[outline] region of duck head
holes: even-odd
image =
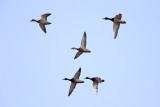
[[[74,48],[70,48],[73,49],[78,50],[78,48],[72,47]]]
[[[32,21],[37,22],[39,23],[39,20],[32,19],[30,22],[34,22]]]
[[[63,78],[65,79],[61,79],[64,80],[71,80],[67,78]]]
[[[101,19],[108,20],[114,21],[114,18],[110,18],[106,17]]]
[[[110,18],[106,17],[101,19],[107,20],[110,20]]]
[[[85,77],[87,78],[83,78],[86,79],[92,79],[88,77]]]

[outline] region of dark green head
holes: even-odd
[[[85,77],[87,78],[83,78],[86,79],[92,79],[88,77]]]
[[[107,20],[109,20],[113,22],[114,22],[114,18],[110,18],[106,17],[102,19]]]
[[[69,80],[71,79],[65,78],[62,80]]]
[[[111,19],[107,17],[101,19],[109,20]]]

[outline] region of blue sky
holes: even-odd
[[[136,0],[132,1],[124,0],[118,1],[114,0],[110,1],[102,0],[97,1],[85,0],[78,1],[72,0],[47,0],[43,1],[35,0],[1,0],[0,3],[1,23],[0,30],[0,67],[0,107],[53,107],[57,106],[62,107],[87,107],[95,106],[108,107],[159,107],[160,91],[160,77],[160,66],[160,52],[159,48],[160,44],[160,37],[158,32],[160,22],[159,7],[160,1],[156,0]],[[93,91],[92,82],[86,79],[84,84],[78,84],[74,91],[70,97],[67,97],[70,85],[70,82],[61,80],[66,77],[71,79],[80,67],[83,69],[80,77],[83,81],[86,76],[92,77],[97,76],[102,78],[106,81],[99,85],[99,92],[96,96]],[[120,26],[120,27],[117,39],[113,39],[113,23],[102,19],[104,17],[112,17],[122,12],[122,20],[125,20],[127,23]],[[77,60],[73,59],[77,51],[69,49],[73,47],[79,47],[85,30],[87,34],[87,48],[93,52],[81,55]],[[47,32],[46,34],[42,31],[37,23],[31,23],[30,19],[40,19],[41,15],[45,13],[49,13],[53,14],[47,18],[53,24],[46,26]]]

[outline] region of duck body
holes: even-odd
[[[94,91],[97,95],[98,93],[98,84],[105,81],[106,80],[104,80],[99,77],[95,77],[91,78],[87,77],[84,79],[89,79],[93,81],[93,85]]]
[[[90,53],[91,51],[85,48],[81,48],[81,46],[78,50],[82,52]]]
[[[120,25],[121,24],[125,24],[126,22],[122,20],[121,21],[122,15],[123,14],[119,14],[117,15],[113,18],[110,18],[106,17],[102,19],[113,21],[111,22],[115,23],[113,25],[113,31],[114,39],[116,39]]]
[[[88,53],[92,52],[91,51],[85,48],[79,47],[81,48],[73,48],[75,47],[71,48],[71,49],[75,49],[81,52]]]
[[[62,80],[69,80],[70,82],[79,83],[83,83],[85,82],[79,79],[74,78],[70,79],[65,78],[65,79]]]
[[[69,91],[68,95],[69,97],[75,88],[77,83],[84,83],[84,81],[80,80],[79,77],[81,73],[81,68],[79,68],[79,69],[76,73],[72,79],[65,78],[62,80],[67,80],[71,82],[70,88]]]
[[[47,19],[48,16],[52,14],[51,13],[47,13],[42,15],[40,20],[38,20],[32,19],[31,22],[34,22],[32,21],[39,23],[39,25],[44,32],[46,33],[46,30],[45,25],[48,25],[52,23],[50,22],[48,22]]]
[[[120,20],[116,18],[114,18],[113,22],[116,23],[125,24],[126,22],[122,20]]]
[[[78,50],[78,51],[75,56],[74,59],[78,58],[82,53],[88,53],[92,52],[88,49],[86,49],[86,40],[87,36],[86,38],[86,33],[85,31],[81,41],[81,47],[80,48],[76,48],[74,47],[70,49],[73,49]]]
[[[41,19],[40,18],[39,23],[41,23],[47,25],[51,24],[52,23],[45,20]]]
[[[95,77],[91,78],[87,77],[84,79],[89,79],[93,81],[93,82],[97,82],[100,83],[106,81],[104,80],[99,77]]]

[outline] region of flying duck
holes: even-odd
[[[81,68],[79,68],[79,69],[72,79],[65,78],[62,80],[67,80],[71,82],[71,83],[68,96],[70,96],[73,91],[75,88],[77,83],[84,83],[84,81],[80,80],[79,77],[81,73]]]
[[[75,56],[74,59],[78,58],[83,52],[88,53],[92,52],[91,51],[87,49],[86,48],[86,38],[87,40],[86,32],[84,32],[83,37],[81,41],[81,47],[80,48],[76,48],[74,47],[70,49],[73,49],[78,50],[78,51]]]
[[[113,18],[110,18],[106,17],[102,19],[113,21],[111,22],[115,23],[113,25],[113,31],[114,39],[116,39],[118,32],[118,30],[120,26],[120,24],[125,24],[126,22],[122,20],[121,21],[122,15],[123,14],[119,14],[117,15]]]
[[[93,85],[94,91],[97,95],[98,93],[98,84],[105,81],[106,80],[104,80],[99,77],[95,77],[91,78],[87,77],[83,79],[89,79],[93,81]]]
[[[51,13],[47,13],[42,15],[41,14],[41,19],[39,20],[32,19],[30,22],[34,22],[32,21],[39,23],[39,25],[44,32],[46,33],[46,30],[45,25],[47,25],[51,24],[51,23],[47,21],[47,17],[51,15]]]

